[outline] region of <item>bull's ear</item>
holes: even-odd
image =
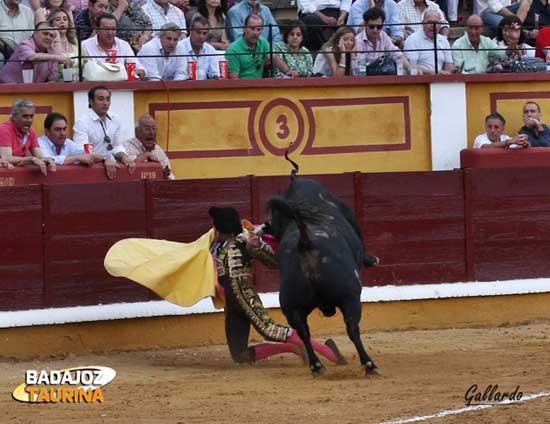
[[[291,207],[285,199],[279,196],[277,196],[270,199],[267,204],[267,209],[272,212],[276,211],[290,218],[292,218],[294,214]]]

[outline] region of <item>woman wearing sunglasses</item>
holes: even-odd
[[[274,45],[274,52],[288,65],[289,69],[297,72],[298,76],[303,77],[308,77],[312,75],[313,65],[313,61],[310,53],[308,49],[302,45],[305,37],[305,29],[304,25],[301,21],[295,20],[290,22],[283,30],[283,38],[284,42],[279,42]],[[283,77],[283,73],[276,68],[275,71],[275,77]]]
[[[357,59],[359,63],[363,60],[368,61],[372,61],[383,55],[388,55],[396,62],[400,61],[405,69],[409,69],[410,65],[404,54],[393,42],[390,36],[384,31],[383,26],[385,19],[385,12],[381,9],[374,7],[367,10],[363,15],[364,23],[364,29],[356,35],[356,41]]]

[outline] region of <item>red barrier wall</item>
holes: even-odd
[[[189,242],[210,229],[208,207],[214,205],[235,205],[243,216],[260,223],[267,217],[263,206],[270,197],[283,191],[288,186],[288,177],[250,177],[213,180],[145,181],[0,187],[0,220],[3,228],[0,239],[0,310],[14,310],[156,299],[152,293],[129,281],[111,278],[103,269],[103,258],[109,247],[117,240],[129,237],[149,237]],[[547,259],[550,236],[550,170],[545,168],[469,169],[457,171],[324,175],[315,177],[355,209],[364,234],[368,251],[381,257],[382,266],[364,271],[365,285],[428,283],[539,277],[550,275],[550,265]],[[259,267],[256,275],[258,291],[278,291],[277,273]]]

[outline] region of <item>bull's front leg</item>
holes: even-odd
[[[299,311],[293,311],[286,315],[288,321],[290,325],[294,330],[287,340],[287,342],[300,345],[305,348],[307,355],[310,369],[314,378],[324,373],[326,369],[321,362],[315,353],[311,341],[309,328],[307,322],[307,317]],[[295,335],[297,331],[298,335]]]

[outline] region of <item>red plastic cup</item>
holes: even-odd
[[[136,80],[136,76],[135,72],[136,68],[136,63],[127,63],[126,65],[128,77],[128,81],[132,81]]]
[[[93,150],[94,148],[93,144],[86,143],[88,144],[84,144],[84,148],[85,154],[89,154],[87,155],[93,154]]]
[[[221,79],[227,79],[229,78],[229,74],[228,61],[224,60],[220,60],[219,62],[220,78]]]
[[[197,80],[197,62],[195,61],[188,61],[187,66],[188,76],[190,80]]]
[[[115,49],[109,49],[107,53],[108,53],[109,61],[114,64],[115,63],[117,62],[117,50]]]

